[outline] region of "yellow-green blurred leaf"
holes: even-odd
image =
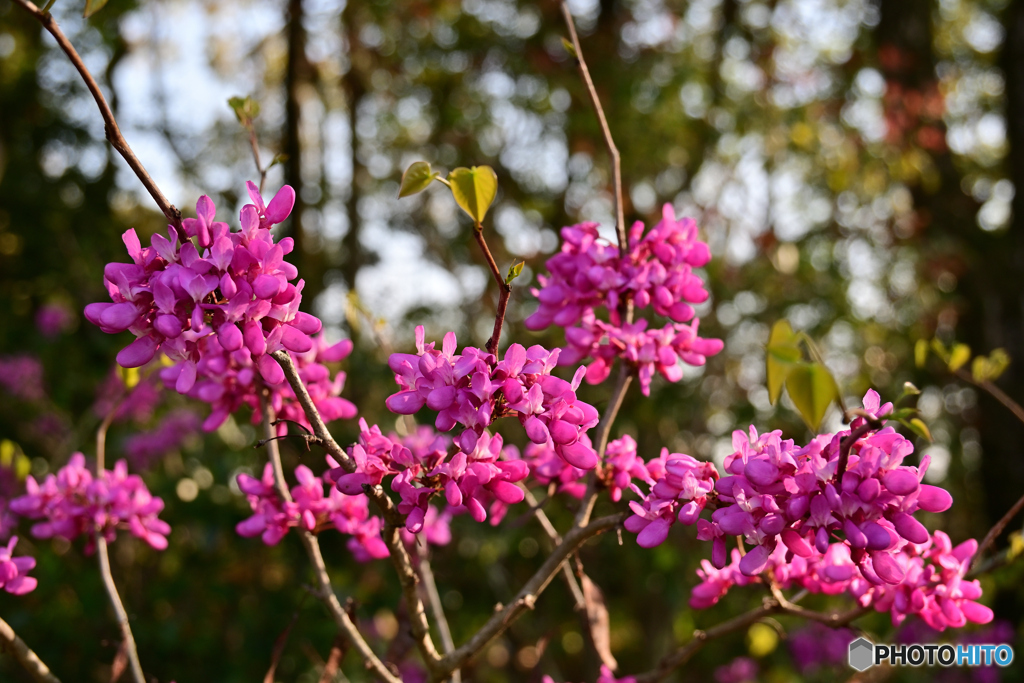
[[[929,349],[929,342],[923,338],[916,341],[914,353],[915,363],[918,368],[922,368],[925,366]]]
[[[950,371],[955,372],[963,366],[970,360],[971,354],[971,350],[969,346],[965,344],[955,344],[949,356],[948,365]]]
[[[990,365],[988,359],[983,356],[978,356],[973,359],[971,367],[971,373],[975,381],[980,382],[984,382],[990,380]]]
[[[228,103],[234,112],[239,122],[244,125],[248,125],[259,115],[260,107],[257,101],[248,96],[245,97],[235,96],[228,99]]]
[[[141,376],[138,368],[122,368],[121,366],[117,366],[116,370],[119,377],[127,389],[132,389],[139,383]]]
[[[949,359],[949,352],[941,341],[936,338],[933,338],[930,344],[931,348],[943,361],[948,363]]]
[[[18,446],[12,441],[7,439],[0,440],[0,466],[6,467],[10,467],[13,461]]]
[[[564,37],[561,38],[563,47],[566,51],[573,59],[577,59],[578,57],[576,50],[573,44],[569,40]]]
[[[461,167],[455,169],[449,173],[448,178],[454,198],[460,207],[474,220],[475,224],[479,226],[482,222],[496,195],[497,189],[497,175],[490,166],[478,166],[470,168]]]
[[[31,462],[29,458],[23,454],[17,454],[19,455],[15,458],[14,469],[16,475],[19,480],[25,479],[31,470]]]
[[[838,397],[838,387],[832,375],[827,368],[818,363],[799,364],[792,368],[786,381],[786,388],[791,399],[805,421],[812,430],[817,430],[831,402]]]
[[[988,358],[990,367],[989,370],[990,380],[998,379],[1005,371],[1009,367],[1011,360],[1005,350],[1001,348],[997,348],[990,353]]]
[[[760,658],[766,656],[772,652],[777,648],[779,641],[779,636],[776,629],[764,623],[759,622],[752,625],[748,631],[747,638],[749,654],[754,657]]]
[[[429,163],[424,161],[417,161],[410,165],[403,174],[400,187],[399,196],[401,198],[418,193],[426,189],[430,184],[439,174],[433,172]]]
[[[83,16],[84,18],[88,18],[103,8],[107,4],[108,0],[86,0]]]

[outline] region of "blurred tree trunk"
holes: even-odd
[[[364,63],[369,57],[358,49],[358,32],[355,25],[355,10],[349,1],[344,11],[342,19],[343,25],[342,30],[346,33],[349,50],[349,62],[348,69],[343,77],[343,89],[345,94],[350,134],[351,174],[349,195],[346,205],[348,228],[342,242],[344,260],[341,267],[341,273],[348,292],[356,292],[356,280],[359,269],[365,264],[366,258],[360,243],[360,231],[361,223],[358,210],[360,177],[366,172],[359,158],[357,126],[360,103],[367,90],[363,81]]]

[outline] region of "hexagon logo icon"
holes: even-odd
[[[873,666],[874,652],[874,645],[865,638],[861,637],[850,643],[848,659],[849,665],[857,671],[862,672]]]

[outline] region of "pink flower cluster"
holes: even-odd
[[[642,501],[630,501],[630,508],[633,513],[623,524],[628,531],[638,534],[637,543],[643,547],[654,547],[665,542],[672,524],[676,521],[686,525],[693,525],[707,505],[719,475],[713,463],[700,461],[686,454],[668,453],[667,449],[663,449],[661,456],[647,465],[649,482],[654,482],[647,497],[641,494]],[[721,555],[724,563],[724,545],[716,542],[713,549],[713,556]],[[640,494],[639,488],[633,487]]]
[[[9,507],[16,513],[29,518],[45,520],[32,526],[32,534],[39,538],[61,537],[71,540],[84,533],[89,539],[87,547],[92,547],[94,533],[101,533],[109,541],[114,540],[117,528],[125,528],[157,550],[165,550],[170,526],[156,516],[165,507],[161,498],[152,496],[139,475],[129,475],[125,460],[118,461],[113,470],[106,470],[97,479],[85,466],[85,457],[80,453],[75,453],[56,475],[49,474],[41,485],[30,475],[26,481],[27,494],[12,500]]]
[[[13,549],[17,542],[17,537],[13,536],[6,546],[0,546],[0,587],[7,592],[16,595],[23,595],[35,589],[38,583],[37,579],[27,576],[27,572],[33,569],[36,563],[35,559],[29,556],[13,557]]]
[[[693,271],[710,261],[709,247],[698,239],[697,226],[692,219],[676,220],[671,204],[664,205],[662,220],[645,234],[641,221],[630,229],[627,254],[620,254],[616,246],[599,239],[597,223],[586,223],[564,228],[562,250],[546,262],[550,275],[538,277],[541,287],[532,291],[540,302],[538,309],[524,321],[527,329],[540,330],[553,324],[566,328],[567,347],[560,360],[569,366],[593,357],[586,376],[588,383],[599,383],[606,378],[617,356],[637,368],[643,393],[647,395],[655,371],[674,383],[683,377],[679,361],[702,366],[707,356],[717,354],[723,347],[721,340],[700,338],[692,306],[709,298],[702,281]],[[652,307],[655,313],[673,320],[660,329],[649,329],[647,320],[624,325],[619,310],[630,301],[637,310]],[[595,309],[606,308],[608,323],[597,318]]]
[[[496,524],[503,518],[508,506],[522,501],[525,493],[515,484],[529,476],[528,466],[520,460],[502,460],[502,436],[483,431],[472,440],[473,449],[467,452],[458,448],[449,456],[449,441],[440,434],[428,441],[421,432],[414,435],[410,446],[394,435],[384,436],[376,425],[370,427],[361,419],[359,440],[348,451],[358,469],[348,474],[331,456],[326,457],[332,467],[324,478],[335,483],[340,492],[350,495],[361,494],[364,486],[378,486],[386,477],[394,475],[390,486],[400,497],[398,511],[406,516],[406,529],[417,534],[423,529],[429,509],[428,502],[433,495],[443,492],[452,514],[468,513],[477,523],[487,519],[490,505],[491,524]]]
[[[344,373],[332,378],[324,363],[339,361],[351,353],[351,342],[327,346],[323,337],[314,337],[321,329],[320,320],[299,310],[304,282],[291,283],[298,275],[296,268],[283,259],[294,247],[290,237],[275,243],[269,228],[287,218],[294,203],[294,190],[285,185],[267,207],[254,184],[247,184],[252,204],[245,205],[240,213],[241,232],[230,232],[228,224],[215,221],[215,206],[208,196],[201,197],[196,207],[198,218],[184,220],[185,242],[171,229],[167,238],[154,234],[150,247],[142,247],[133,229],[123,236],[133,264],[108,263],[104,278],[113,303],[89,304],[85,317],[112,334],[129,328],[138,339],[118,354],[118,363],[129,368],[148,363],[160,349],[175,363],[159,372],[165,386],[212,405],[213,410],[202,426],[208,431],[214,430],[242,405],[250,405],[259,421],[258,391],[261,385],[271,388],[271,401],[278,417],[306,424],[306,419],[271,352],[286,349],[292,356],[324,420],[355,417],[355,406],[339,396],[344,383]]]
[[[877,612],[889,612],[894,625],[899,625],[908,615],[917,614],[933,629],[941,631],[948,627],[962,627],[968,622],[987,623],[993,619],[992,610],[976,601],[983,594],[979,582],[964,580],[978,544],[972,539],[953,547],[945,532],[937,531],[922,543],[901,541],[891,555],[904,577],[897,583],[887,583],[879,580],[869,563],[858,563],[853,560],[850,546],[838,543],[830,545],[826,553],[808,558],[793,555],[780,543],[765,561],[781,588],[803,588],[810,592],[831,595],[849,593],[864,607],[872,606]],[[732,586],[760,582],[760,577],[746,575],[741,566],[743,556],[734,548],[729,565],[719,569],[705,559],[698,574],[702,580],[691,592],[690,606],[700,610],[714,605]]]
[[[291,491],[292,501],[282,501],[275,488],[272,466],[267,462],[260,480],[243,473],[238,475],[237,482],[241,491],[246,494],[253,512],[252,516],[236,525],[236,531],[243,537],[260,536],[266,545],[275,545],[293,528],[301,528],[315,533],[329,527],[350,536],[347,546],[357,561],[364,562],[389,556],[389,551],[381,538],[382,518],[371,515],[367,497],[361,492],[350,495],[343,493],[328,482],[328,491],[324,492],[325,479],[314,475],[308,467],[299,464],[294,473],[298,483]],[[428,506],[420,531],[429,544],[446,545],[452,540],[449,525],[451,512],[439,513],[436,507]],[[414,534],[403,528],[402,540],[410,546],[415,542]]]
[[[752,426],[749,437],[741,431],[733,432],[734,453],[725,459],[726,476],[714,482],[717,507],[710,520],[698,521],[698,539],[714,541],[712,560],[717,567],[725,566],[725,537],[740,536],[754,548],[744,555],[739,567],[748,577],[761,573],[780,540],[790,555],[811,559],[827,553],[837,544],[846,549],[863,574],[873,582],[899,584],[906,573],[895,556],[903,542],[926,543],[930,534],[912,515],[918,510],[942,513],[953,501],[946,490],[921,483],[930,459],[925,455],[919,468],[900,464],[913,450],[913,445],[889,427],[867,430],[850,448],[847,465],[840,482],[836,480],[842,439],[866,425],[864,417],[855,419],[848,430],[816,437],[806,446],[798,449],[791,440],[782,440],[780,431],[759,436]],[[648,519],[660,510],[658,534],[645,527],[637,541],[648,547],[662,543],[672,520],[669,513],[683,500],[691,501],[679,507],[679,522],[688,523],[696,521],[689,489],[674,497],[675,486],[667,488],[659,481],[628,523],[628,528],[638,527],[637,517]],[[871,389],[863,399],[866,412],[881,417],[892,411],[891,403],[880,407],[878,394]],[[671,460],[665,465],[670,475],[673,471]]]
[[[262,384],[270,390],[270,404],[278,418],[310,426],[293,390],[282,374],[280,383],[271,383],[264,378],[261,383],[258,369],[244,353],[228,352],[221,344],[218,336],[211,335],[199,340],[198,347],[202,356],[197,366],[198,379],[188,392],[187,396],[212,405],[212,411],[203,424],[204,431],[212,431],[219,427],[229,416],[244,405],[252,409],[254,424],[260,421],[259,389]],[[356,406],[340,396],[346,377],[345,372],[338,372],[332,377],[327,364],[341,361],[351,353],[353,346],[351,340],[344,340],[329,346],[321,334],[311,338],[311,347],[303,353],[289,352],[299,374],[322,418],[327,422],[337,419],[350,419],[357,414]],[[160,370],[160,376],[169,388],[174,386],[180,371],[179,365]],[[278,425],[279,436],[286,433],[287,425]]]
[[[85,307],[86,318],[110,334],[130,330],[137,339],[119,352],[116,360],[124,367],[139,367],[149,362],[160,349],[176,363],[175,389],[186,394],[196,382],[199,362],[204,358],[200,340],[216,336],[219,349],[236,357],[240,363],[252,360],[262,377],[272,386],[283,382],[283,371],[269,353],[284,348],[299,354],[312,349],[310,337],[322,328],[319,319],[299,311],[303,281],[292,284],[298,270],[283,259],[294,247],[290,237],[275,244],[269,228],[289,217],[295,198],[292,188],[284,185],[267,207],[254,184],[246,184],[253,203],[244,206],[240,214],[241,232],[232,233],[226,223],[215,221],[215,207],[210,197],[202,196],[196,205],[197,218],[184,219],[184,232],[188,239],[179,242],[179,234],[170,228],[167,237],[155,233],[148,248],[142,246],[133,228],[122,236],[133,263],[108,263],[103,277],[113,303],[95,303]]]
[[[389,552],[381,537],[382,519],[370,515],[366,496],[361,493],[356,495],[345,495],[332,486],[326,496],[323,481],[304,465],[299,465],[294,472],[298,483],[291,491],[292,501],[282,501],[274,485],[273,465],[266,463],[260,480],[242,472],[236,478],[241,491],[246,494],[254,514],[236,525],[236,532],[243,537],[261,536],[266,545],[276,545],[287,533],[290,528],[301,528],[314,533],[329,525],[349,536],[348,548],[359,561],[388,557]]]
[[[551,374],[558,361],[559,350],[549,351],[538,345],[527,348],[513,343],[499,363],[493,355],[474,348],[466,348],[460,356],[456,354],[456,338],[453,332],[446,334],[440,351],[424,343],[424,332],[422,326],[416,328],[416,354],[391,354],[389,365],[401,390],[387,399],[388,409],[399,414],[413,414],[425,405],[438,413],[434,424],[439,431],[448,432],[460,423],[464,429],[455,441],[464,454],[477,451],[477,441],[495,417],[517,415],[531,441],[537,444],[549,444],[564,461],[582,470],[593,469],[597,463],[597,453],[581,436],[600,421],[596,408],[577,399],[575,392],[583,377],[583,368],[579,369],[571,383]]]

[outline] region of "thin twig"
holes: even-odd
[[[333,589],[316,536],[305,530],[299,530],[299,537],[313,567],[318,586],[318,596],[324,603],[340,630],[344,633],[349,643],[359,651],[367,665],[377,677],[389,683],[401,683],[400,679],[393,675],[372,650],[340,603]],[[282,501],[291,502],[292,498],[284,477],[278,442],[274,440],[267,440],[268,458],[272,466],[275,488]],[[261,392],[261,405],[265,434],[268,439],[273,434],[274,411],[266,397]]]
[[[441,659],[431,680],[439,681],[444,679],[445,673],[461,667],[495,638],[502,634],[523,612],[533,608],[538,597],[549,584],[566,559],[590,538],[616,527],[625,519],[627,513],[618,513],[597,519],[584,527],[573,527],[565,536],[562,542],[548,557],[541,566],[520,590],[509,605],[499,607],[488,621],[464,644]]]
[[[146,683],[128,616],[120,597],[111,572],[107,542],[101,530],[97,527],[95,535],[100,572],[111,605],[114,610],[122,635],[124,648],[129,662],[129,666],[135,683]],[[96,479],[102,479],[105,475],[105,448],[107,432],[120,406],[119,399],[105,417],[96,433]]]
[[[568,29],[578,65],[601,128],[605,143],[608,149],[612,164],[616,215],[616,231],[619,249],[621,253],[626,253],[628,246],[624,218],[624,209],[622,185],[620,153],[614,141],[602,106],[584,58],[572,15],[568,3],[562,0],[561,9]]]
[[[416,534],[416,547],[419,573],[428,599],[427,601],[434,618],[440,637],[444,654],[452,652],[455,648],[449,625],[447,620],[429,559],[429,548],[424,534]],[[462,683],[461,670],[457,669],[451,673],[450,683]]]
[[[992,545],[1008,524],[1024,507],[1024,496],[1022,496],[994,526],[988,532],[979,546],[972,563],[972,568],[976,566],[987,549]]]
[[[59,679],[51,672],[49,668],[23,640],[18,636],[7,622],[0,618],[0,651],[10,653],[13,657],[31,676],[38,683],[60,683]]]
[[[1007,408],[1022,422],[1024,422],[1024,408],[992,382],[987,380],[981,381],[976,380],[971,373],[959,367],[953,374],[962,380],[972,384],[985,391],[995,398]]]
[[[499,354],[499,343],[508,301],[512,290],[511,284],[506,283],[503,279],[483,234],[482,227],[478,225],[473,230],[474,236],[484,255],[491,273],[499,288],[499,298],[492,335],[486,344],[486,350],[497,358]]]
[[[596,437],[597,451],[599,463],[603,460],[608,443],[612,426],[622,405],[625,396],[632,380],[632,372],[630,367],[625,361],[620,359],[619,374],[616,383],[597,429]],[[592,471],[588,476],[586,491],[582,500],[574,522],[576,527],[586,526],[592,512],[598,496],[596,471]]]
[[[427,666],[433,671],[440,657],[431,638],[425,609],[417,588],[418,578],[407,550],[401,539],[400,530],[405,524],[404,518],[380,485],[363,487],[365,492],[379,510],[385,522],[382,532],[382,539],[389,550],[392,563],[398,575],[409,611],[410,621],[414,639]],[[335,441],[319,413],[299,375],[296,366],[286,351],[280,350],[271,354],[281,366],[317,438],[317,442],[337,460],[345,471],[351,473],[357,469],[354,461]],[[270,442],[267,446],[276,448],[276,442]]]
[[[183,230],[181,212],[168,201],[134,153],[123,136],[112,112],[98,84],[69,40],[64,34],[51,14],[42,10],[29,0],[13,0],[35,17],[55,39],[62,50],[68,57],[80,75],[95,100],[105,124],[106,139],[125,160],[145,187],[164,215],[175,229],[182,240],[187,238]]]
[[[864,435],[879,428],[879,423],[876,421],[867,421],[854,429],[845,437],[840,441],[839,454],[835,476],[835,480],[838,484],[842,484],[842,478],[845,473],[850,452],[854,444]]]
[[[542,503],[538,502],[532,492],[523,482],[519,482],[519,486],[524,492],[525,500],[531,509],[531,513],[535,516],[549,538],[556,546],[562,542],[562,538],[542,508]],[[567,561],[562,564],[562,574],[573,596],[576,611],[585,610],[586,606],[585,597],[581,588]]]

